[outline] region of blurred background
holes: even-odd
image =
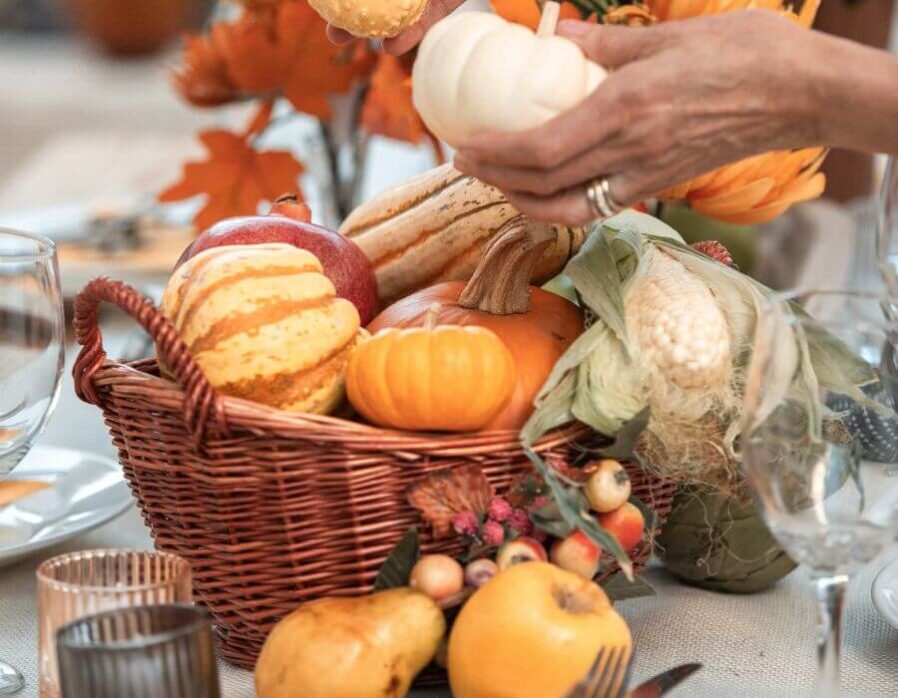
[[[249,105],[235,104],[211,110],[191,108],[172,89],[167,68],[177,63],[184,33],[237,10],[233,4],[211,0],[0,0],[0,225],[27,228],[76,245],[62,255],[67,286],[75,290],[98,269],[133,280],[169,269],[170,258],[193,232],[182,225],[191,215],[177,208],[159,216],[154,194],[178,179],[182,163],[200,154],[195,132],[211,126],[242,129],[251,113]],[[738,253],[758,277],[776,287],[808,282],[808,273],[829,280],[845,275],[866,276],[872,253],[872,200],[882,163],[862,155],[833,152],[827,161],[828,199],[800,207],[760,231],[705,229],[685,212],[679,222],[699,236],[730,237]],[[824,0],[816,27],[877,46],[896,46],[898,17],[892,0]],[[435,164],[432,147],[374,137],[368,145],[356,199],[364,199]],[[302,151],[306,170],[300,180],[316,221],[337,225],[340,218],[329,203],[321,143],[310,119],[300,116],[271,137],[279,147]],[[141,257],[126,243],[112,255],[93,254],[84,241],[96,246],[94,219],[151,211],[169,236],[153,233],[158,247]]]

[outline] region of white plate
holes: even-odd
[[[881,570],[873,582],[872,595],[874,605],[892,626],[898,629],[898,558]]]
[[[107,253],[79,244],[84,241],[92,219],[102,210],[125,214],[129,212],[147,210],[145,198],[134,197],[108,203],[102,207],[85,202],[44,206],[38,208],[10,211],[0,211],[0,226],[33,232],[49,238],[57,242],[63,295],[67,298],[73,297],[86,283],[100,274],[125,281],[142,290],[146,285],[164,284],[181,252],[193,237],[192,228],[187,225],[192,216],[196,204],[181,204],[152,208],[153,229],[146,232],[148,242],[138,250],[125,250],[115,253]]]
[[[85,452],[46,446],[36,446],[9,477],[10,480],[37,480],[52,483],[51,487],[39,491],[0,509],[0,567],[9,565],[25,557],[95,528],[122,514],[132,503],[131,495],[118,464],[111,459]]]

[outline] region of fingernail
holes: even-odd
[[[557,26],[558,33],[568,36],[582,36],[588,33],[594,25],[591,23],[578,20],[565,19],[560,21]]]

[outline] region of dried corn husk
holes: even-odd
[[[645,468],[667,479],[707,487],[724,494],[736,491],[742,478],[734,443],[740,429],[745,398],[747,361],[761,317],[765,323],[785,323],[787,318],[759,313],[773,292],[747,276],[688,247],[673,229],[649,215],[627,211],[594,227],[587,242],[565,270],[582,301],[597,317],[593,324],[560,359],[540,395],[534,415],[521,433],[524,444],[531,444],[552,427],[577,419],[618,442],[613,446],[615,457],[636,457]],[[819,385],[863,402],[862,386],[872,378],[868,366],[832,337],[779,331],[766,359],[775,363],[777,380],[755,395],[762,416],[786,396],[809,405],[808,435],[812,440],[821,433],[827,410],[817,402]],[[565,516],[604,546],[606,538],[572,493],[550,473],[546,478]],[[530,455],[545,476],[546,471],[534,454]]]

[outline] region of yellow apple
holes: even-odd
[[[459,614],[449,639],[448,668],[451,688],[455,698],[561,698],[587,673],[600,647],[623,647],[630,653],[632,643],[629,628],[598,585],[548,563],[530,562],[508,568],[489,581],[470,598]]]

